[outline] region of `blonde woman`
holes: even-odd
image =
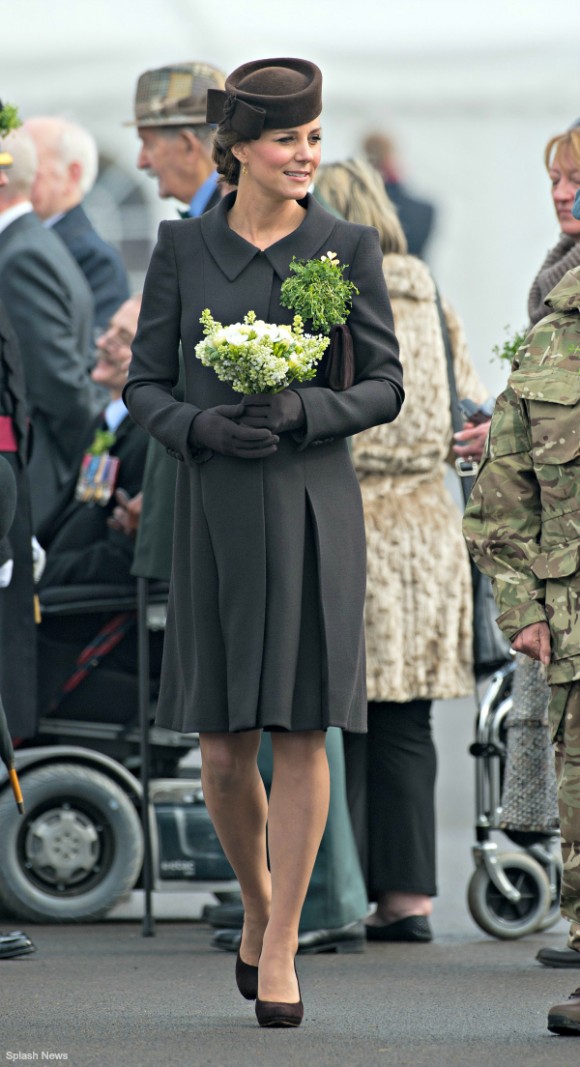
[[[434,792],[437,762],[430,727],[431,701],[463,696],[472,692],[472,594],[468,559],[461,533],[461,516],[444,484],[445,464],[453,445],[446,357],[436,302],[436,286],[425,264],[406,253],[406,241],[395,210],[388,199],[380,176],[370,165],[354,160],[319,168],[316,191],[347,220],[376,227],[383,252],[383,271],[389,291],[405,377],[406,401],[397,422],[368,429],[353,437],[353,457],[362,492],[366,524],[368,558],[365,615],[369,715],[367,736],[344,735],[350,807],[370,897],[378,906],[366,925],[369,940],[431,941],[429,918],[436,889]],[[459,395],[481,403],[488,396],[471,363],[459,321],[448,306],[444,304]],[[462,431],[458,452],[478,455],[487,427]]]

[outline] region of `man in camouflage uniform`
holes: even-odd
[[[551,692],[549,714],[551,736],[555,746],[564,869],[561,902],[562,915],[570,922],[568,948],[580,952],[580,266],[567,273],[545,300],[552,311],[531,330],[515,358],[506,389],[497,400],[483,461],[465,514],[464,532],[470,553],[480,569],[491,577],[500,613],[497,622],[514,649],[544,663]],[[580,1033],[580,988],[565,1002],[550,1009],[547,1028],[560,1033]]]

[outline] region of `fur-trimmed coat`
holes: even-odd
[[[391,300],[405,378],[406,401],[397,421],[364,430],[353,439],[353,456],[362,492],[365,513],[368,555],[365,618],[366,627],[368,700],[406,702],[415,699],[443,699],[465,695],[473,690],[472,657],[472,596],[468,557],[461,531],[461,515],[444,483],[446,462],[453,441],[446,359],[435,300],[435,285],[427,267],[414,256],[391,254],[384,257],[384,273]],[[481,403],[488,395],[471,364],[460,322],[448,305],[444,306],[453,352],[458,395]]]

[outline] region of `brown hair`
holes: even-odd
[[[378,230],[382,253],[407,253],[407,242],[394,205],[386,193],[381,175],[368,162],[361,160],[348,160],[342,163],[320,166],[316,179],[316,187],[326,201],[342,215],[345,220],[375,227]]]
[[[562,149],[566,147],[568,148],[575,162],[580,168],[580,128],[573,128],[568,130],[563,134],[552,137],[546,146],[544,154],[545,167],[549,170],[560,154]]]
[[[237,144],[241,143],[244,139],[237,131],[225,126],[225,124],[221,124],[215,131],[212,155],[218,173],[227,184],[234,186],[238,185],[241,167],[240,163],[233,153],[232,148]]]

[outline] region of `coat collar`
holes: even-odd
[[[258,255],[263,254],[270,263],[277,275],[283,280],[289,275],[289,265],[293,257],[304,259],[313,258],[326,245],[338,220],[330,214],[309,194],[299,202],[308,210],[299,228],[262,252],[230,229],[227,220],[227,215],[235,200],[235,192],[224,197],[218,207],[201,217],[200,222],[205,244],[221,270],[230,281],[234,281]]]

